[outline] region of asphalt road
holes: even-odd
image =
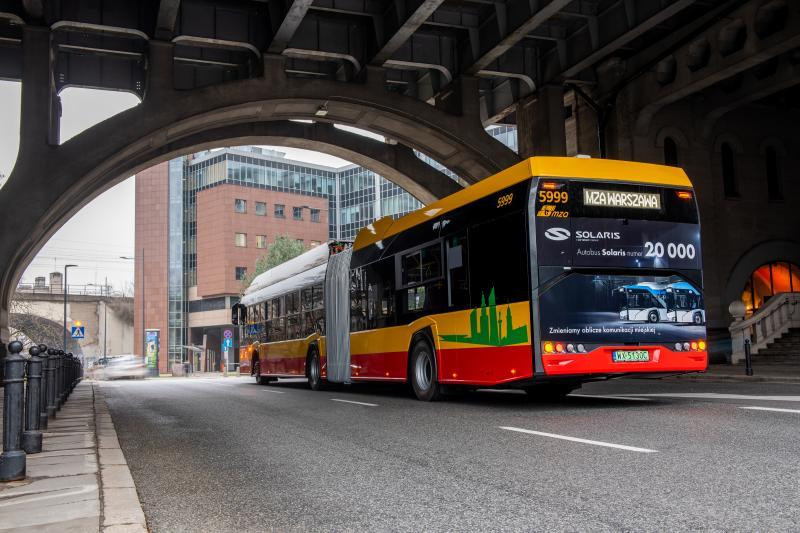
[[[506,391],[480,391],[433,403],[416,402],[403,388],[359,387],[314,393],[299,381],[259,387],[246,378],[176,379],[104,383],[109,406],[152,531],[459,531],[476,530],[665,531],[686,530],[797,531],[800,514],[800,385],[628,380],[588,385],[560,402],[532,402],[523,394]]]

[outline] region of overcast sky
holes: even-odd
[[[134,178],[129,178],[104,193],[86,206],[63,226],[43,248],[23,275],[22,282],[32,284],[36,276],[46,276],[54,270],[62,271],[65,263],[79,264],[78,268],[70,268],[69,284],[103,284],[106,276],[114,291],[132,287],[134,270],[133,261],[120,259],[120,256],[134,256]],[[130,93],[73,88],[68,88],[61,93],[62,107],[61,138],[63,142],[91,126],[139,103],[138,99]],[[20,99],[20,83],[0,81],[0,173],[9,176],[13,170],[19,143]],[[341,159],[316,152],[286,147],[271,147],[286,153],[287,157],[301,161],[339,167],[350,163]]]

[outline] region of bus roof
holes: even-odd
[[[365,227],[358,233],[353,248],[357,250],[401,232],[435,217],[532,177],[544,177],[590,179],[673,186],[691,188],[691,183],[683,170],[676,167],[636,162],[602,159],[563,157],[540,157],[529,158],[481,181],[396,220],[385,217]]]

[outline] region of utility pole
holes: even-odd
[[[104,287],[105,287],[106,297],[104,303],[104,328],[103,337],[104,341],[103,352],[103,358],[106,359],[107,357],[107,308],[109,296],[107,278],[106,276]]]

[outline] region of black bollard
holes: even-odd
[[[745,355],[745,370],[747,376],[753,376],[753,372],[751,354],[751,343],[750,339],[745,339],[744,343]]]
[[[57,374],[56,370],[57,360],[56,350],[52,349],[48,349],[47,352],[49,356],[48,360],[47,379],[47,411],[48,417],[55,418],[57,409],[56,400],[56,388]]]
[[[28,362],[27,379],[27,385],[25,393],[25,429],[22,436],[22,448],[27,453],[32,454],[41,452],[42,448],[42,433],[40,429],[40,408],[39,404],[41,395],[42,359],[39,356],[39,347],[35,345],[28,350],[31,356]]]
[[[41,366],[42,372],[42,378],[40,386],[40,401],[39,406],[40,410],[39,415],[39,424],[40,430],[46,430],[48,427],[47,404],[48,371],[49,359],[47,346],[43,344],[38,344],[39,356],[42,360]]]
[[[64,391],[63,387],[64,375],[64,350],[57,350],[56,385],[56,402],[57,410],[60,410],[64,402]]]
[[[68,374],[67,383],[68,394],[72,394],[71,393],[74,387],[74,362],[75,362],[73,354],[70,351],[67,355],[69,362]]]
[[[23,347],[22,342],[14,341],[7,346],[9,352],[5,360],[4,399],[3,424],[3,451],[0,455],[0,481],[11,481],[24,479],[26,472],[26,454],[21,448],[22,431],[24,414],[23,407],[25,360],[20,354]]]

